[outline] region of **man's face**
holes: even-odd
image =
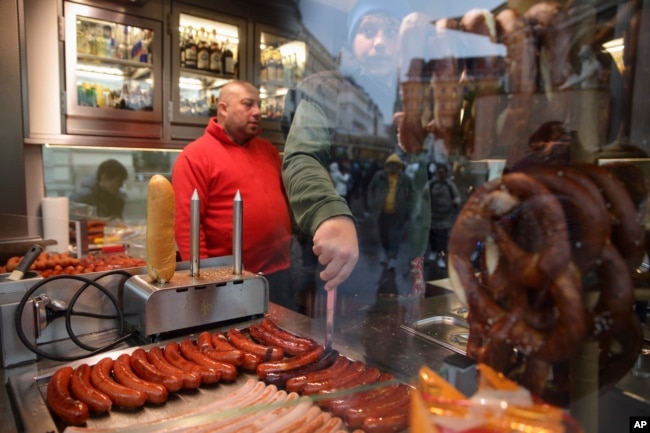
[[[352,46],[355,57],[360,61],[370,74],[380,76],[391,74],[395,72],[397,61],[397,52],[399,28],[399,20],[383,15],[369,15],[362,18],[360,22],[354,37]]]
[[[113,194],[118,194],[123,184],[123,180],[119,177],[111,178],[105,175],[102,175],[100,180],[99,185],[102,189],[109,192]]]
[[[232,96],[228,101],[219,103],[221,109],[225,119],[223,126],[227,134],[238,144],[242,144],[251,138],[259,134],[261,131],[260,123],[261,119],[260,100],[259,93],[255,90],[244,87],[238,87]]]

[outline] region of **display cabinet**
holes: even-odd
[[[256,66],[254,70],[256,79],[259,85],[262,99],[262,115],[264,119],[279,121],[282,116],[284,104],[284,97],[289,89],[295,86],[305,74],[307,55],[307,43],[285,34],[275,29],[257,24],[256,29],[256,48],[260,51],[256,51]]]
[[[216,115],[216,102],[221,87],[229,81],[240,77],[244,59],[241,52],[245,45],[246,21],[237,18],[199,10],[174,6],[171,23],[172,35],[171,71],[172,83],[178,83],[172,87],[172,98],[170,110],[170,121],[177,125],[205,125],[210,117]]]
[[[152,138],[162,138],[162,26],[158,21],[73,3],[65,2],[65,56],[66,98],[65,126],[67,134],[101,135]]]

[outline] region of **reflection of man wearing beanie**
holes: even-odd
[[[383,14],[394,17],[401,21],[410,11],[407,0],[358,0],[355,5],[348,14],[348,41],[351,42],[361,19],[365,16],[373,14]]]

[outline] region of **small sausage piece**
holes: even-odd
[[[92,367],[91,374],[91,383],[99,390],[107,395],[115,405],[127,408],[137,408],[143,406],[147,399],[147,395],[141,391],[129,388],[113,380],[111,376],[111,372],[114,362],[109,356],[102,359]]]
[[[256,372],[259,378],[264,379],[268,373],[287,371],[293,370],[299,368],[304,367],[317,361],[321,358],[325,350],[324,346],[320,345],[313,346],[313,348],[301,353],[302,354],[280,361],[272,361],[260,363],[257,367]]]
[[[310,372],[305,374],[296,376],[286,381],[285,389],[289,392],[301,392],[307,382],[322,380],[329,377],[335,377],[348,367],[350,360],[343,355],[339,355],[330,367],[317,371]]]
[[[169,394],[165,386],[152,382],[146,381],[135,374],[131,367],[131,357],[127,354],[122,354],[114,361],[113,368],[113,374],[117,382],[129,388],[140,391],[146,394],[148,403],[159,404],[166,402]]]
[[[277,361],[284,358],[284,353],[282,348],[263,345],[255,342],[250,338],[249,338],[237,329],[232,328],[227,331],[228,339],[232,345],[239,349],[262,357],[263,361]]]
[[[104,413],[109,411],[112,407],[112,402],[108,396],[100,391],[92,385],[90,380],[91,372],[91,367],[87,364],[83,363],[75,368],[70,381],[70,389],[74,397],[83,402],[86,403],[90,411],[94,413]]]
[[[149,350],[147,354],[147,359],[164,374],[180,377],[182,380],[182,389],[197,389],[201,384],[202,378],[200,374],[198,373],[182,369],[177,367],[168,361],[165,357],[163,351],[160,347],[154,347]]]
[[[286,382],[292,378],[304,375],[308,373],[322,370],[331,366],[339,356],[339,352],[335,350],[331,350],[328,352],[323,354],[320,359],[313,363],[293,370],[273,373],[267,373],[263,380],[268,384],[272,384],[280,388],[285,388]]]
[[[249,327],[249,331],[253,338],[261,343],[266,345],[280,347],[284,352],[284,353],[292,356],[301,354],[309,350],[316,345],[312,342],[300,342],[293,340],[287,340],[283,339],[276,334],[274,334],[260,325],[252,324]]]
[[[205,354],[200,352],[191,340],[186,339],[181,342],[180,347],[181,354],[187,359],[201,365],[212,369],[218,372],[220,375],[221,380],[230,381],[236,380],[238,376],[238,372],[235,365],[213,359]]]
[[[175,392],[181,389],[183,385],[183,381],[180,377],[170,374],[164,373],[154,365],[147,359],[147,355],[144,349],[138,348],[132,353],[130,358],[131,368],[137,376],[149,382],[157,383],[164,386],[168,392]]]
[[[198,373],[201,377],[201,384],[213,384],[219,382],[220,378],[221,378],[219,372],[211,368],[200,365],[183,357],[180,351],[180,347],[178,343],[171,341],[166,344],[163,353],[168,362],[181,369],[195,373]]]
[[[263,359],[262,357],[251,353],[240,350],[231,344],[225,334],[220,332],[216,332],[211,335],[211,341],[216,351],[221,352],[239,351],[243,353],[243,359],[241,365],[239,365],[243,370],[250,371],[255,371],[257,366]]]
[[[61,368],[54,372],[47,385],[47,402],[49,407],[55,415],[59,417],[63,422],[69,425],[81,425],[85,423],[89,416],[89,409],[86,404],[74,398],[70,394],[70,383],[73,371],[72,367],[67,366]]]

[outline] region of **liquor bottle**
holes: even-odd
[[[197,61],[198,47],[194,39],[194,30],[190,25],[188,28],[188,35],[187,42],[185,46],[185,59],[186,67],[195,69],[197,66]]]
[[[210,64],[210,49],[207,41],[207,37],[205,29],[201,28],[198,34],[199,36],[199,40],[197,46],[197,69],[208,71],[209,70]]]
[[[230,48],[230,44],[228,40],[225,41],[223,50],[222,55],[222,60],[223,64],[222,66],[222,70],[224,74],[233,75],[234,73],[234,54]]]
[[[222,51],[217,39],[217,34],[215,29],[213,29],[211,41],[210,46],[210,61],[209,68],[211,72],[219,74],[222,72],[222,61],[221,59]]]
[[[187,40],[187,29],[183,26],[181,26],[179,30],[179,41],[180,61],[180,65],[182,68],[186,67],[185,54],[185,47]]]

